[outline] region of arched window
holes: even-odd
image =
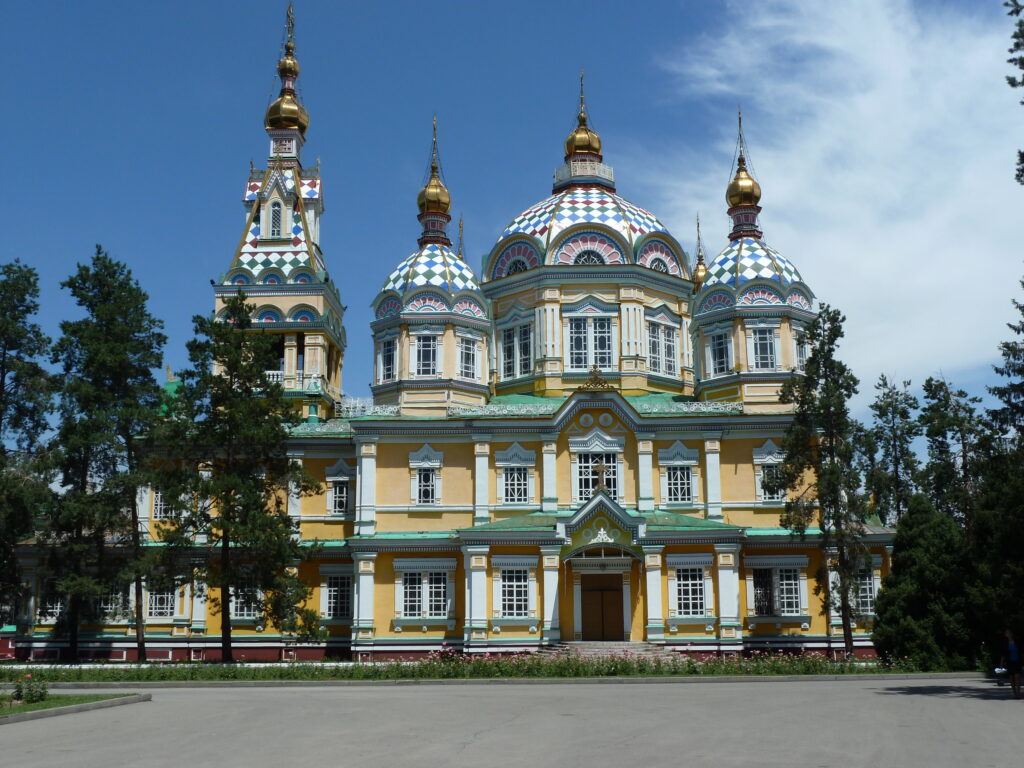
[[[668,266],[666,262],[660,258],[655,258],[650,261],[650,268],[656,271],[666,273],[668,272]]]
[[[263,278],[263,283],[269,285],[278,285],[281,281],[279,276],[275,274],[271,273]]]
[[[282,206],[279,201],[273,201],[270,207],[270,238],[280,238],[282,235],[282,221],[283,217]]]
[[[238,274],[233,277],[231,282],[235,285],[245,285],[249,283],[248,278],[242,274]]]
[[[298,273],[293,273],[292,277],[292,281],[297,284],[307,284],[311,283],[311,277],[308,273],[304,272]]]
[[[579,265],[601,265],[605,264],[604,257],[596,251],[592,250],[584,250],[577,254],[574,260],[574,264]]]
[[[527,270],[528,266],[524,260],[520,259],[514,259],[509,265],[505,274],[509,276],[523,272]]]

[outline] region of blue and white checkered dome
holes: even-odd
[[[582,223],[602,224],[618,232],[628,244],[632,244],[641,237],[652,232],[667,232],[667,228],[651,213],[637,206],[606,188],[598,185],[574,185],[560,191],[532,206],[511,221],[499,237],[499,241],[516,234],[525,234],[537,238],[547,246],[554,241],[561,232],[574,225]]]
[[[802,278],[794,265],[777,251],[759,239],[748,237],[742,237],[734,240],[707,265],[707,275],[703,283],[704,289],[715,285],[731,287],[735,289],[750,281],[758,279],[778,282],[780,286],[787,287],[795,282],[803,282]]]
[[[471,268],[453,251],[447,246],[435,243],[429,243],[413,253],[399,264],[386,280],[380,292],[394,291],[399,293],[403,298],[412,292],[425,287],[431,287],[451,295],[466,291],[479,291],[479,283]]]

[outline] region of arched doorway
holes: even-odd
[[[618,545],[592,547],[575,553],[567,559],[573,570],[574,628],[573,637],[577,640],[607,642],[629,641],[631,637],[632,611],[632,571],[636,556]]]

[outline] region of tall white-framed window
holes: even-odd
[[[454,559],[401,558],[395,560],[396,580],[396,592],[395,596],[396,618],[413,620],[434,619],[443,619],[447,621],[453,617],[453,609],[451,575],[455,567]]]
[[[127,616],[129,612],[129,597],[127,592],[117,591],[113,591],[96,600],[96,612],[99,617],[110,620],[116,620]]]
[[[353,503],[352,483],[355,473],[354,468],[349,466],[344,459],[339,459],[335,464],[327,468],[325,475],[327,488],[326,493],[326,513],[331,516],[345,517],[351,514]]]
[[[48,579],[41,592],[38,613],[38,617],[40,621],[55,621],[64,613],[66,606],[65,596],[57,592],[55,579]]]
[[[567,369],[575,371],[584,371],[596,366],[603,371],[613,369],[615,365],[614,333],[612,317],[607,316],[588,316],[584,317],[570,317],[568,321],[568,354]]]
[[[507,568],[501,570],[501,586],[500,597],[501,613],[503,617],[529,617],[529,570],[525,568]]]
[[[410,453],[409,460],[411,480],[410,493],[412,503],[416,505],[425,506],[437,505],[441,503],[443,453],[434,450],[427,444],[417,451]]]
[[[280,201],[274,200],[270,205],[269,238],[281,238],[283,231],[283,207]]]
[[[438,358],[439,338],[435,335],[418,335],[414,337],[414,355],[415,365],[414,369],[416,377],[434,377],[438,375]]]
[[[666,563],[669,569],[669,619],[688,618],[703,619],[714,614],[714,590],[711,569],[713,556],[709,554],[687,554],[666,556]]]
[[[762,502],[774,502],[785,501],[787,497],[786,489],[772,491],[766,490],[766,486],[778,479],[784,457],[780,448],[771,439],[753,450],[753,459],[755,474],[755,500]]]
[[[647,326],[648,338],[648,370],[652,373],[658,373],[673,376],[678,373],[678,328],[668,324],[649,320]]]
[[[458,369],[460,378],[473,381],[479,381],[481,377],[480,362],[480,341],[478,337],[460,333],[458,340]]]
[[[497,620],[531,619],[537,617],[537,592],[536,571],[538,560],[537,556],[523,555],[497,555],[492,558],[492,617]]]
[[[176,590],[172,589],[161,589],[159,590],[147,590],[147,616],[150,618],[173,618],[175,612],[176,594]]]
[[[173,515],[169,505],[165,501],[162,491],[154,488],[152,496],[153,500],[152,520],[163,520],[170,519]]]
[[[326,598],[325,618],[337,620],[352,618],[352,576],[348,574],[337,574],[335,575],[327,575],[325,580]]]
[[[698,475],[699,453],[697,449],[689,448],[677,440],[671,447],[657,451],[661,489],[661,503],[667,505],[693,504],[699,500],[699,479]]]
[[[791,330],[793,345],[793,357],[795,370],[802,372],[805,368],[808,355],[808,347],[805,327],[799,323],[792,323]]]
[[[808,616],[807,582],[806,571],[808,561],[806,556],[796,555],[768,556],[749,556],[745,558],[747,589],[747,613],[751,616]]]
[[[857,574],[854,600],[856,612],[861,616],[872,617],[875,612],[875,600],[877,593],[877,584],[873,567],[863,567]]]
[[[380,341],[378,349],[378,382],[383,383],[395,380],[397,376],[397,340],[393,338]]]
[[[252,579],[243,578],[230,588],[230,607],[232,620],[254,620],[260,618],[262,606],[262,599]]]
[[[779,321],[771,319],[747,319],[745,323],[745,328],[747,355],[747,370],[754,371],[773,371],[778,370],[778,355]]]
[[[523,449],[518,443],[514,443],[505,450],[496,451],[494,460],[497,471],[497,497],[500,504],[531,504],[535,498],[535,474],[536,452]]]
[[[579,501],[584,501],[590,499],[599,484],[599,477],[603,475],[604,483],[608,494],[613,498],[618,498],[618,454],[609,452],[582,452],[577,455],[578,476],[577,489],[577,496]]]
[[[713,377],[726,375],[732,371],[731,337],[729,331],[719,331],[706,336],[706,365],[708,373]]]
[[[500,332],[500,349],[501,355],[500,368],[503,379],[511,379],[532,374],[533,368],[533,351],[532,324],[526,323],[502,328]]]

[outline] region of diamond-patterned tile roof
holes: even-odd
[[[382,292],[392,290],[404,294],[421,287],[430,286],[453,294],[466,290],[479,290],[479,285],[476,277],[471,268],[447,246],[431,243],[423,247],[401,262],[388,277],[382,288]]]
[[[734,240],[708,264],[708,272],[703,286],[722,285],[736,288],[751,280],[758,279],[766,279],[775,281],[785,286],[795,282],[802,282],[802,278],[794,265],[777,251],[760,240],[748,236]]]
[[[499,237],[499,241],[513,234],[523,233],[536,237],[547,245],[562,231],[577,223],[596,223],[608,226],[619,233],[630,244],[640,237],[651,232],[667,232],[666,227],[651,213],[635,205],[605,188],[595,185],[583,186],[574,186],[554,194],[523,212],[510,223]]]

